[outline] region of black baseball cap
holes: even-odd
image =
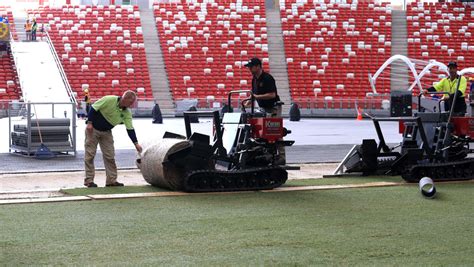
[[[447,66],[448,68],[451,67],[458,67],[457,63],[453,61],[449,62]]]
[[[249,60],[247,64],[245,64],[245,67],[252,67],[258,65],[262,66],[260,65],[262,65],[262,61],[258,58],[253,58]]]

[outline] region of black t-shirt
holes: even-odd
[[[274,92],[276,93],[276,97],[272,99],[262,100],[257,100],[259,106],[263,108],[273,108],[275,103],[275,102],[280,101],[280,99],[277,93],[277,90],[275,80],[269,73],[263,72],[262,73],[258,78],[258,79],[254,76],[252,80],[252,90],[253,94],[258,95]]]

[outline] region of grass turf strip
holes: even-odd
[[[403,180],[397,176],[392,177],[353,177],[335,178],[313,179],[289,180],[284,186],[290,187],[301,186],[324,185],[351,184],[358,184],[374,182],[402,182]],[[69,189],[64,189],[60,191],[73,196],[84,196],[96,194],[118,194],[135,193],[158,192],[165,192],[170,190],[168,190],[151,186],[147,185],[148,186],[136,186],[114,187],[83,188]]]
[[[157,198],[3,206],[0,210],[0,219],[2,223],[0,230],[0,265],[40,265],[44,264],[107,265],[144,265],[149,264],[172,265],[301,265],[327,264],[332,265],[474,265],[474,250],[472,225],[474,211],[473,184],[438,184],[438,198],[431,200],[422,198],[415,186],[317,191],[289,192],[274,194],[257,193],[229,195]]]

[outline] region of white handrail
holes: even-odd
[[[61,77],[65,86],[70,99],[71,103],[75,103],[77,106],[77,101],[70,85],[66,74],[63,68],[61,61],[60,61],[58,56],[51,39],[47,31],[45,31],[46,36],[47,38],[47,42],[53,55],[56,64],[60,72]]]

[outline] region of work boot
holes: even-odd
[[[119,182],[115,182],[111,184],[107,184],[106,187],[112,187],[116,186],[120,187],[124,186],[124,184]]]
[[[98,187],[97,184],[94,183],[94,182],[90,182],[85,184],[84,185],[89,188],[93,188]]]

